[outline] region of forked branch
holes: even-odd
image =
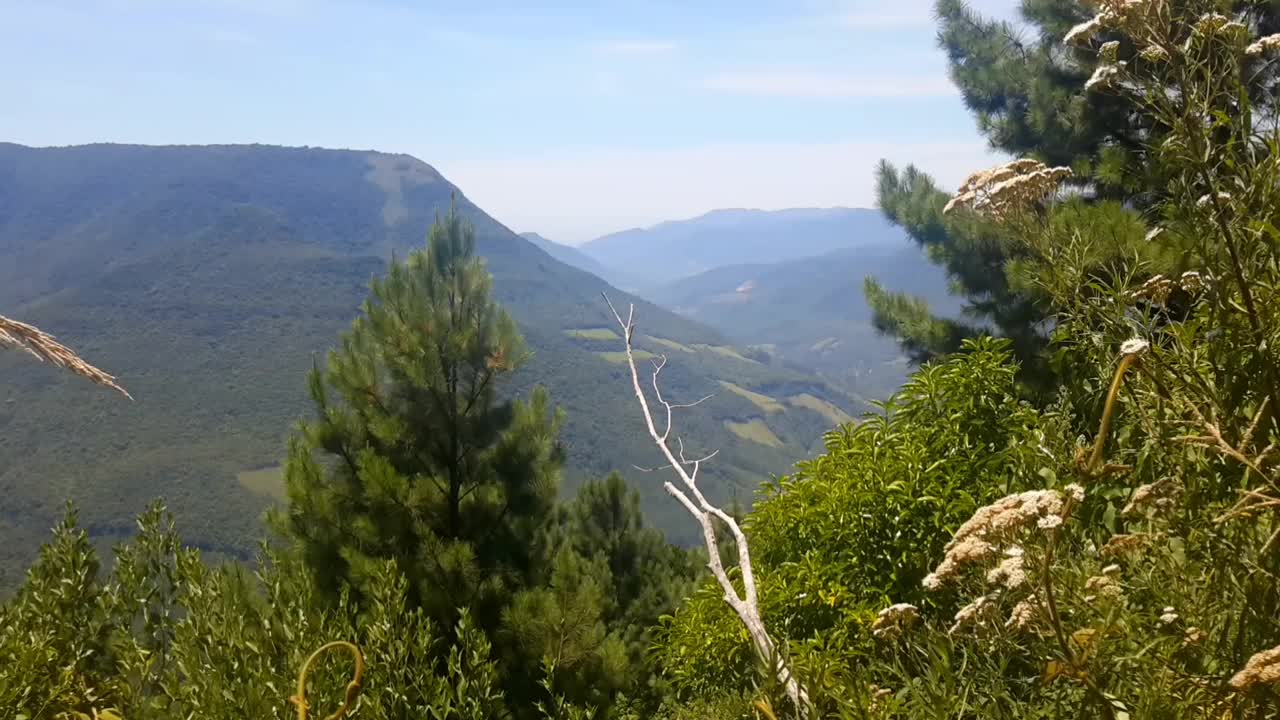
[[[746,535],[733,517],[708,501],[697,485],[697,476],[702,464],[715,456],[716,452],[691,460],[686,457],[682,440],[677,435],[674,450],[669,439],[673,428],[673,410],[697,406],[711,396],[686,404],[676,404],[665,399],[660,391],[659,375],[667,363],[664,355],[655,361],[651,379],[655,399],[665,414],[664,428],[659,430],[642,384],[634,353],[635,307],[630,305],[628,316],[624,319],[605,294],[605,300],[623,332],[627,363],[630,370],[633,388],[651,438],[679,480],[679,485],[669,480],[664,482],[664,490],[678,501],[700,525],[709,560],[708,565],[724,593],[724,600],[733,610],[748,632],[758,653],[772,668],[799,713],[807,714],[808,696],[777,651],[761,617],[756,583]],[[723,565],[714,524],[718,520],[728,528],[738,556],[743,589],[740,593]]]

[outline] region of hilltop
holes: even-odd
[[[507,392],[524,392],[538,382],[567,410],[568,491],[584,478],[622,469],[642,493],[645,511],[675,540],[688,540],[692,528],[652,478],[632,468],[656,464],[633,402],[601,292],[623,304],[637,302],[643,350],[673,355],[665,378],[670,396],[687,400],[716,390],[716,398],[683,416],[680,426],[689,444],[721,450],[720,460],[706,468],[706,487],[715,495],[748,499],[756,485],[810,452],[834,421],[863,408],[812,375],[751,358],[713,329],[617,291],[602,279],[558,261],[475,206],[433,167],[409,156],[372,152],[262,146],[89,146],[40,149],[0,144],[0,309],[39,326],[119,376],[138,401],[129,403],[11,353],[0,355],[0,491],[7,499],[0,518],[1,568],[25,564],[68,497],[81,504],[84,522],[102,540],[132,533],[132,517],[154,496],[165,496],[196,546],[243,557],[261,533],[258,518],[278,487],[274,475],[290,425],[310,411],[304,376],[354,318],[372,277],[384,271],[388,260],[422,246],[431,221],[456,193],[459,209],[476,224],[480,252],[494,276],[495,295],[513,314],[535,355]]]

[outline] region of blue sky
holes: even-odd
[[[43,146],[105,141],[158,144],[248,142],[370,149],[411,153],[438,168],[482,207],[513,228],[576,244],[606,232],[699,214],[717,207],[871,206],[873,165],[881,158],[920,164],[948,184],[994,161],[946,77],[945,59],[935,45],[930,0],[777,0],[609,2],[338,0],[0,0],[0,140]],[[976,0],[975,8],[1005,17],[1013,15],[1014,0]]]

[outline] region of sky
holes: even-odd
[[[936,46],[931,0],[694,0],[559,2],[517,0],[0,0],[0,141],[42,146],[108,142],[156,144],[255,143],[378,150],[411,154],[434,166],[482,208],[516,231],[535,231],[555,240],[575,245],[613,231],[695,216],[714,208],[872,207],[874,166],[881,159],[919,165],[946,186],[995,161],[947,77],[945,56]],[[980,12],[1012,18],[1016,0],[973,0]]]

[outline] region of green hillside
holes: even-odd
[[[888,397],[903,382],[909,369],[895,341],[877,332],[861,289],[864,276],[871,275],[891,289],[925,297],[943,316],[959,313],[960,301],[948,295],[946,275],[915,247],[904,244],[844,249],[809,258],[769,264],[738,264],[721,267],[646,291],[646,297],[683,315],[716,328],[741,345],[760,345],[778,360],[816,370],[854,394],[874,398]],[[820,407],[810,402],[803,407]]]
[[[0,356],[0,542],[0,569],[25,565],[69,496],[81,504],[85,524],[102,540],[133,532],[132,518],[151,497],[164,496],[196,546],[241,557],[260,534],[259,518],[272,493],[270,468],[280,463],[286,432],[309,408],[303,375],[353,319],[371,278],[382,271],[390,257],[424,245],[427,227],[457,189],[429,166],[410,157],[361,152],[255,146],[155,147],[103,145],[49,149],[0,144],[0,309],[39,326],[119,376],[137,400],[133,404],[11,352]],[[629,473],[652,520],[676,539],[689,539],[692,526],[662,492],[658,480],[632,468],[657,464],[627,385],[625,366],[609,360],[621,344],[601,331],[612,323],[600,294],[610,290],[616,304],[631,300],[589,273],[563,265],[459,197],[460,208],[476,223],[480,251],[495,277],[495,293],[516,319],[536,355],[508,391],[524,393],[538,380],[568,412],[569,485],[616,468]],[[674,356],[664,376],[669,395],[680,400],[718,393],[679,421],[687,444],[722,450],[704,476],[710,492],[747,498],[756,484],[799,459],[831,424],[831,413],[811,403],[793,403],[767,417],[767,435],[754,423],[762,413],[748,397],[722,389],[721,381],[772,397],[818,396],[856,414],[860,408],[811,376],[750,361],[712,329],[640,301],[641,349]]]

